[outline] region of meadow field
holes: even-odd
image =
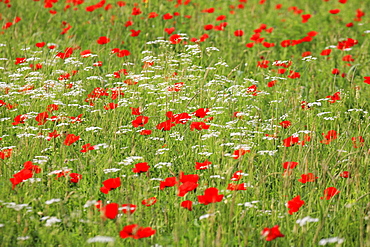
[[[333,246],[370,247],[370,103],[370,2],[366,0],[136,0],[0,0],[0,246],[151,246],[155,247],[184,246],[295,246]]]

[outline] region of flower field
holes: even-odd
[[[370,21],[369,16],[370,2],[358,0],[323,0],[301,1],[275,0],[133,0],[0,0],[0,246],[236,246],[370,246],[370,118],[368,101],[370,97]]]

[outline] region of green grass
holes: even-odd
[[[126,1],[126,6],[119,8],[114,1],[106,1],[114,7],[109,10],[100,9],[86,13],[85,8],[99,1],[91,1],[64,11],[65,2],[54,3],[55,15],[51,15],[42,2],[11,0],[11,8],[0,2],[0,22],[2,26],[19,16],[23,20],[0,32],[0,90],[0,99],[7,104],[0,107],[0,151],[12,149],[11,156],[0,160],[0,246],[291,246],[317,246],[328,238],[339,237],[344,243],[326,243],[332,246],[370,246],[369,167],[369,87],[364,78],[370,75],[369,60],[369,17],[366,11],[370,6],[366,1],[349,1],[345,5],[334,1],[268,1],[264,4],[249,0],[244,9],[237,8],[239,1],[195,1],[175,8],[176,1],[150,1],[137,3],[143,14],[131,16],[134,1]],[[170,177],[179,177],[181,172],[199,175],[198,187],[183,197],[178,196],[178,185],[159,190],[160,181]],[[177,124],[168,131],[157,130],[156,125],[167,120],[166,112],[191,114],[200,108],[209,108],[210,112],[203,118],[192,117],[186,124]],[[120,213],[115,219],[109,219],[90,202],[99,200],[103,203],[133,204],[138,206],[133,215]],[[150,238],[120,238],[119,232],[131,223],[157,230]],[[13,188],[9,179],[22,169],[27,160],[41,168],[41,173],[33,173],[33,178],[19,183]],[[266,42],[275,43],[274,47],[266,48],[260,43],[251,48],[245,46],[262,23],[273,29],[272,33],[261,32]],[[89,103],[88,95],[97,87],[108,89],[120,87],[124,94],[115,99],[105,95]],[[222,201],[206,205],[198,204],[198,198],[209,187],[216,187],[223,196]],[[329,56],[320,56],[321,51],[349,37],[358,41],[348,52],[334,48]],[[60,108],[48,115],[61,117],[59,122],[49,120],[40,126],[34,118],[52,103]],[[133,128],[132,122],[137,116],[132,115],[130,107],[141,107],[142,115],[150,118],[144,127]],[[99,190],[106,179],[121,177],[121,186],[105,195]],[[285,236],[268,242],[260,231],[276,225]],[[280,41],[303,39],[310,30],[319,32],[311,41],[284,48]],[[58,178],[51,172],[68,169],[83,176],[78,183],[71,183],[69,175]],[[171,44],[164,28],[172,27],[185,38],[180,44]],[[298,195],[306,203],[290,216],[286,203]],[[307,134],[311,139],[303,145],[283,146],[283,140],[296,134],[302,142]],[[293,62],[283,75],[275,71],[282,68],[272,65],[276,60]],[[321,200],[327,187],[336,187],[341,192],[328,200]],[[134,164],[146,161],[150,167],[148,172],[134,174]],[[203,30],[205,24],[217,25],[222,22],[229,23],[223,31]],[[67,60],[55,57],[69,47],[79,48]],[[298,181],[302,174],[313,173],[319,179],[304,184]],[[236,160],[230,155],[242,145],[251,150]],[[113,237],[115,241],[106,243],[88,243],[95,236]],[[211,117],[206,123],[211,128],[191,131],[191,122],[204,122]],[[68,134],[77,134],[81,138],[70,146],[63,144]],[[226,190],[229,183],[246,184],[247,189],[240,191]],[[114,48],[130,50],[130,56],[118,57],[110,52]],[[283,162],[298,161],[298,166],[284,173]],[[195,170],[196,162],[212,161],[207,170]],[[157,202],[149,208],[141,204],[142,200],[156,196]],[[189,40],[206,33],[210,36],[205,42],[193,43]],[[339,134],[324,145],[325,134],[334,129]],[[29,115],[23,124],[12,125],[17,115]],[[233,174],[241,169],[246,175],[236,182],[231,181]],[[296,221],[308,216],[317,220],[301,226]],[[82,153],[81,146],[88,143],[100,148]],[[193,210],[189,211],[179,205],[186,200],[193,201]],[[103,35],[111,38],[108,44],[100,45],[95,41]],[[113,73],[125,68],[129,74],[115,79]],[[35,47],[38,42],[56,44],[57,48]],[[357,8],[365,12],[360,21],[354,21]],[[73,27],[62,36],[63,20]],[[82,58],[79,53],[89,49],[95,56]],[[302,60],[302,52],[310,51],[314,59]],[[299,15],[287,10],[292,5],[304,11]],[[180,15],[164,21],[162,15],[176,12]],[[312,14],[307,23],[301,23],[301,14]],[[168,91],[178,82],[184,83],[179,91]],[[48,141],[46,137],[55,130],[61,135]],[[39,70],[26,69],[37,62],[44,66]],[[340,92],[338,101],[330,103],[328,97]],[[257,67],[257,62],[269,60],[268,68]],[[299,72],[301,78],[288,78],[290,71]],[[285,129],[278,124],[286,119],[292,125]],[[111,102],[119,106],[109,111],[103,108]],[[364,142],[354,144],[351,138],[363,136]],[[138,37],[130,37],[131,29],[142,31]],[[137,85],[127,85],[123,81],[137,78]],[[142,129],[153,130],[150,136],[139,135]],[[61,74],[71,73],[69,80],[58,80]],[[234,30],[244,30],[243,37],[234,37]],[[353,62],[342,61],[343,55],[352,55]],[[256,97],[247,89],[257,84]],[[144,61],[155,61],[152,66],[143,69]],[[83,114],[80,121],[73,123],[70,118]],[[16,58],[28,58],[25,63],[15,64]],[[226,21],[216,21],[218,15],[227,15]],[[147,19],[150,12],[157,12],[159,17]],[[329,9],[342,9],[337,15],[330,14]],[[201,12],[211,7],[215,8],[214,14]],[[60,220],[47,226],[51,216]],[[266,86],[272,79],[277,81],[274,87]],[[345,171],[351,173],[349,178],[339,176]],[[332,75],[333,68],[341,70],[339,75]],[[302,108],[301,101],[306,101],[310,107]],[[132,26],[124,27],[128,20],[134,21]],[[348,22],[354,22],[353,28],[345,27]],[[243,116],[233,117],[234,112],[241,112]],[[274,9],[279,2],[283,6],[280,10]],[[45,203],[52,199],[61,199],[49,204]],[[102,60],[103,66],[92,66]],[[32,86],[32,90],[23,90],[26,86]]]

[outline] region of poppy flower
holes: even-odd
[[[131,16],[132,15],[139,15],[143,12],[139,9],[141,8],[137,8],[135,6],[132,10]]]
[[[203,118],[207,115],[210,110],[209,108],[201,108],[197,110],[193,113],[194,115],[195,116],[199,118]]]
[[[322,50],[320,54],[320,55],[325,56],[331,55],[330,54],[332,50],[330,49],[324,49],[326,50]]]
[[[166,20],[172,19],[173,17],[174,16],[169,13],[167,13],[163,15],[163,19]]]
[[[231,179],[233,181],[238,181],[242,178],[243,174],[242,175],[242,170],[238,170],[240,171],[236,171],[233,175]]]
[[[235,159],[238,159],[247,153],[250,153],[250,150],[242,149],[236,149],[238,150],[234,150],[232,157]]]
[[[169,120],[167,120],[158,124],[156,127],[156,129],[158,129],[164,131],[168,131],[173,127],[177,125],[173,123],[172,122],[170,118]]]
[[[165,31],[168,35],[171,35],[175,30],[175,28],[173,27],[169,28],[165,28],[164,32]]]
[[[37,165],[33,165],[32,161],[27,161],[23,164],[24,168],[25,169],[29,170],[35,173],[39,173],[41,172],[41,168]]]
[[[309,174],[303,174],[301,175],[301,179],[298,179],[299,182],[304,183],[310,182],[314,182],[318,177],[314,177],[316,176],[312,173],[307,173]]]
[[[286,169],[294,169],[298,164],[298,162],[284,162],[283,164],[283,168]]]
[[[33,174],[32,170],[27,169],[23,169],[17,173],[13,175],[13,178],[10,178],[10,182],[12,183],[12,189],[14,189],[16,185],[17,185],[27,179],[32,178]]]
[[[344,171],[338,175],[341,177],[344,178],[349,178],[350,176],[350,172],[348,171]]]
[[[151,12],[151,14],[150,12],[148,17],[149,19],[157,17],[159,15],[155,12]]]
[[[114,109],[118,107],[118,104],[114,103],[109,103],[109,104],[104,106],[105,111],[106,110],[110,110]]]
[[[290,210],[287,212],[291,215],[299,210],[300,207],[306,203],[302,200],[301,200],[299,195],[295,197],[292,200],[288,201],[286,206],[290,209]]]
[[[370,76],[366,76],[368,77],[364,77],[364,83],[369,84],[370,84]]]
[[[264,237],[266,237],[266,241],[271,241],[279,237],[283,237],[286,236],[282,234],[279,229],[279,225],[275,225],[274,227],[270,228],[265,228],[262,230],[261,235]]]
[[[35,46],[39,48],[41,48],[45,46],[47,44],[44,42],[39,42],[41,43],[36,43]]]
[[[353,137],[351,138],[353,145],[354,149],[355,148],[363,147],[364,145],[364,140],[362,136],[357,136],[359,137]]]
[[[71,178],[69,181],[73,183],[77,183],[82,179],[82,175],[77,173],[70,173],[69,175]]]
[[[135,164],[135,168],[132,168],[132,171],[135,173],[141,173],[146,172],[148,171],[150,167],[147,162],[142,162],[144,163],[139,163]]]
[[[39,113],[36,117],[35,119],[38,123],[38,125],[42,125],[46,123],[47,119],[49,116],[47,111],[45,112]]]
[[[131,34],[130,36],[133,37],[139,36],[139,35],[141,32],[141,30],[132,30],[134,29],[130,30]]]
[[[17,65],[23,63],[27,62],[26,61],[26,58],[16,58],[15,64]]]
[[[192,211],[192,208],[193,202],[189,200],[187,200],[182,202],[181,203],[181,207],[188,209],[190,211]]]
[[[138,127],[144,127],[146,123],[147,124],[149,120],[149,117],[145,116],[139,116],[134,120],[132,122],[133,127],[137,128]]]
[[[324,197],[320,197],[320,199],[324,199],[325,198],[327,200],[329,200],[334,196],[340,193],[341,192],[334,187],[329,187],[325,189],[324,192]]]
[[[148,207],[154,205],[157,201],[156,197],[150,197],[150,198],[142,200],[142,205],[144,205]]]
[[[140,227],[136,224],[131,224],[133,225],[128,225],[123,228],[120,232],[120,237],[124,239],[125,238],[132,238],[137,239],[150,237],[156,233],[156,230],[155,230],[150,227],[145,227],[147,228],[141,227]]]
[[[283,140],[283,144],[285,147],[289,147],[294,145],[295,144],[299,142],[299,137],[293,136],[291,136]]]
[[[187,113],[174,114],[170,111],[169,110],[166,114],[170,121],[176,124],[186,124],[191,118],[191,116]]]
[[[214,203],[219,202],[223,199],[224,195],[222,195],[218,194],[218,189],[214,187],[210,187],[205,190],[204,195],[198,196],[198,200],[200,204],[208,205],[210,203]]]
[[[172,187],[179,183],[179,182],[176,177],[169,177],[167,178],[163,181],[160,182],[160,190],[164,190],[164,188],[168,187]]]
[[[328,12],[331,14],[338,14],[340,11],[340,9],[333,9]]]
[[[337,139],[337,137],[338,133],[334,130],[331,130],[326,133],[328,134],[322,133],[322,135],[323,135],[325,139],[321,141],[320,142],[320,143],[329,144],[330,144],[330,142],[336,139]]]
[[[211,164],[213,163],[207,160],[206,159],[203,163],[197,162],[196,161],[195,169],[198,170],[203,170],[207,169],[210,164]]]
[[[99,36],[99,40],[98,38],[97,43],[101,45],[106,44],[110,42],[110,39],[108,37],[104,36],[100,37]]]
[[[65,141],[64,139],[64,145],[69,146],[71,145],[80,139],[80,136],[77,136],[73,134],[68,134],[66,137]]]
[[[12,153],[12,149],[2,149],[4,150],[0,151],[0,159],[4,160],[6,158],[10,158]],[[1,137],[0,139],[1,141]]]
[[[289,121],[283,121],[278,124],[283,127],[285,129],[287,129],[290,125],[291,127],[291,122]]]
[[[81,150],[80,151],[80,152],[85,153],[87,152],[95,149],[95,146],[91,146],[91,145],[92,144],[88,143],[84,145],[83,145]]]
[[[247,188],[245,183],[239,184],[237,184],[229,183],[227,187],[227,190],[233,191],[246,190]]]
[[[239,37],[240,37],[244,35],[244,31],[242,30],[238,30],[234,31],[234,36]]]
[[[132,204],[123,204],[122,207],[119,208],[120,211],[121,209],[123,213],[128,214],[128,213],[132,214],[136,211],[137,207],[136,205]]]
[[[204,30],[209,31],[207,30],[212,30],[213,29],[213,25],[212,24],[208,24],[204,26]]]
[[[180,172],[180,182],[183,183],[190,182],[197,183],[199,179],[199,175],[195,174],[190,174],[186,175],[182,172]]]
[[[175,34],[171,36],[170,35],[169,41],[173,44],[178,44],[180,43],[182,39],[180,35],[176,34]]]
[[[105,194],[108,194],[108,192],[121,186],[121,182],[120,177],[116,177],[118,178],[111,178],[104,181],[103,184],[104,186],[100,188],[100,191]]]
[[[195,190],[198,186],[199,185],[195,182],[189,181],[185,181],[187,182],[184,182],[179,186],[178,191],[179,191],[178,196],[182,197],[186,195],[189,192]]]
[[[118,214],[118,210],[119,206],[117,203],[110,203],[108,204],[102,208],[101,209],[101,210],[104,214],[105,217],[109,219],[115,219]]]
[[[190,126],[190,130],[193,131],[194,131],[194,129],[200,130],[205,129],[209,129],[210,127],[210,125],[205,124],[207,123],[201,122],[192,122]]]
[[[145,135],[143,136],[147,135],[150,135],[152,132],[152,130],[142,130],[141,132],[140,130],[140,135]]]
[[[49,112],[51,112],[59,109],[59,106],[55,104],[51,104],[47,106],[46,110]]]

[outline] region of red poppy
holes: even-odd
[[[139,116],[134,120],[132,122],[133,127],[137,128],[138,127],[144,127],[146,123],[147,124],[149,120],[149,117],[145,116]]]
[[[157,201],[156,197],[150,197],[150,198],[142,200],[142,205],[144,205],[148,207],[154,205]]]
[[[340,9],[333,9],[328,12],[331,14],[338,14],[340,11]]]
[[[105,194],[108,194],[108,192],[121,186],[121,182],[120,177],[116,177],[118,178],[111,178],[104,181],[103,184],[104,186],[100,188],[100,191]]]
[[[289,147],[294,145],[295,144],[299,142],[299,137],[293,136],[291,136],[283,140],[283,144],[285,147]]]
[[[318,177],[314,177],[316,176],[312,173],[307,173],[309,174],[303,174],[301,175],[301,179],[298,179],[299,182],[304,183],[310,182],[314,182]]]
[[[10,178],[10,182],[12,183],[12,189],[14,189],[16,185],[17,185],[25,180],[26,180],[32,177],[33,175],[33,174],[32,170],[27,169],[23,169],[17,173],[13,175],[13,178]]]
[[[233,175],[231,179],[233,181],[239,181],[242,177],[242,170],[238,170],[240,171],[236,171]]]
[[[131,225],[125,226],[120,232],[120,237],[123,238],[132,238],[137,239],[150,237],[156,233],[156,230],[155,230],[150,227],[145,227],[147,228],[141,227],[140,228],[137,224],[133,224]]]
[[[300,73],[299,72],[291,71],[290,70],[290,75],[289,73],[288,78],[293,79],[300,78]]]
[[[132,15],[139,15],[143,12],[139,9],[141,8],[137,8],[135,6],[132,10],[131,16]]]
[[[99,40],[98,38],[97,43],[101,45],[106,44],[110,42],[110,39],[105,36],[101,36],[103,37],[99,37]]]
[[[155,12],[151,12],[151,14],[150,12],[148,17],[149,19],[157,17],[159,15]]]
[[[250,150],[242,149],[236,149],[238,150],[234,150],[232,157],[235,159],[239,159],[239,158],[247,153],[250,153]]]
[[[349,178],[350,176],[350,172],[348,171],[344,171],[338,175],[341,177],[344,178]]]
[[[169,41],[173,44],[178,44],[180,43],[182,39],[180,35],[176,34],[175,34],[171,36],[170,35]]]
[[[158,129],[164,131],[168,131],[173,127],[177,125],[173,123],[172,123],[171,119],[165,121],[161,123],[160,123],[155,127]]]
[[[291,127],[291,122],[289,121],[283,121],[278,124],[280,125],[285,129],[289,127],[290,125]]]
[[[102,208],[101,209],[101,210],[104,214],[105,217],[111,219],[115,219],[118,214],[118,210],[119,206],[117,203],[110,203],[108,204]]]
[[[78,183],[80,179],[81,180],[82,179],[82,175],[77,173],[70,173],[69,176],[71,177],[70,182],[74,183]]]
[[[279,237],[283,237],[286,236],[282,234],[279,229],[279,225],[275,225],[274,227],[270,228],[265,228],[262,230],[261,235],[264,237],[266,237],[266,241],[271,241]]]
[[[198,186],[199,185],[195,182],[189,181],[184,182],[179,186],[178,191],[179,191],[178,196],[182,197],[186,195],[189,192],[195,190]]]
[[[180,172],[180,182],[183,183],[190,182],[197,183],[199,179],[199,175],[195,174],[192,174],[186,175],[182,172]]]
[[[105,111],[106,110],[110,110],[114,109],[118,107],[118,104],[114,103],[109,103],[109,104],[104,106]]]
[[[302,200],[301,200],[299,195],[295,197],[292,200],[288,201],[286,206],[290,209],[290,210],[287,212],[291,215],[299,210],[300,207],[306,203]]]
[[[69,146],[71,145],[80,139],[80,136],[77,136],[73,134],[68,134],[66,137],[65,142],[64,140],[64,145]]]
[[[134,29],[130,30],[131,34],[130,36],[133,37],[135,37],[139,35],[141,31],[142,30],[132,30]]]
[[[330,49],[324,49],[326,50],[322,50],[322,53],[321,51],[320,55],[325,56],[331,55],[330,54],[332,50]]]
[[[311,52],[309,51],[304,52],[302,53],[302,57],[306,57],[311,55]]]
[[[128,214],[128,213],[132,214],[136,211],[137,207],[136,205],[132,204],[123,204],[121,208],[119,208],[120,211],[121,209],[123,213]]]
[[[167,13],[163,15],[163,19],[166,20],[172,19],[173,17],[174,16],[169,13]]]
[[[39,113],[36,117],[35,119],[38,123],[38,125],[42,125],[46,123],[48,116],[49,118],[48,112],[41,112],[43,113]]]
[[[201,122],[192,122],[190,126],[190,130],[193,131],[194,131],[194,129],[200,130],[205,129],[209,129],[210,127],[210,125],[205,124],[207,123]]]
[[[193,202],[189,200],[187,200],[182,202],[181,203],[181,207],[188,209],[190,211],[192,211],[192,208]]]
[[[302,23],[306,23],[311,17],[311,15],[309,14],[304,14],[306,15],[301,15],[302,19]]]
[[[351,138],[353,145],[354,149],[355,148],[363,147],[364,145],[364,140],[362,136],[357,136],[359,137],[353,137]]]
[[[186,124],[191,118],[191,116],[187,113],[173,114],[173,112],[172,111],[168,111],[167,113],[166,111],[166,116],[168,117],[170,121],[176,124]]]
[[[320,197],[320,199],[324,199],[325,198],[327,200],[329,200],[334,196],[340,193],[341,192],[334,187],[328,187],[328,188],[324,190],[324,197]]]
[[[4,160],[6,158],[10,158],[12,153],[12,149],[5,149],[1,151],[0,152],[0,159]],[[0,139],[1,141],[1,137]]]
[[[153,130],[142,130],[141,132],[140,130],[140,135],[151,135],[152,131]]]
[[[45,46],[47,44],[44,42],[39,42],[41,43],[36,43],[36,47],[41,48]]]
[[[60,109],[59,108],[59,106],[55,104],[52,104],[48,105],[46,109],[48,112],[52,112],[52,111]]]
[[[147,162],[142,162],[144,163],[139,163],[135,164],[135,168],[132,168],[132,171],[135,173],[141,173],[146,172],[148,171],[150,167]]]
[[[88,143],[84,145],[83,145],[81,150],[80,151],[80,152],[85,153],[87,152],[95,149],[95,146],[91,146],[91,145],[92,144]]]
[[[169,28],[165,28],[165,32],[169,35],[171,35],[175,30],[175,28],[173,27]]]
[[[41,168],[37,165],[33,165],[32,161],[26,161],[23,166],[24,166],[24,169],[26,169],[36,173],[40,173],[41,172]]]
[[[247,188],[245,183],[239,184],[237,184],[229,183],[227,189],[227,190],[236,191],[242,190],[246,190]]]
[[[196,161],[195,169],[198,170],[203,170],[207,169],[210,164],[211,164],[213,163],[207,160],[206,159],[203,163],[197,162]]]
[[[213,29],[213,25],[212,24],[208,24],[204,26],[204,30],[212,30]]]
[[[298,164],[298,162],[294,162],[290,161],[292,162],[284,162],[283,164],[283,168],[286,169],[294,169]]]
[[[364,77],[364,83],[369,84],[370,84],[370,76],[366,76],[368,77]]]
[[[195,116],[199,118],[203,118],[207,115],[210,110],[209,108],[201,108],[197,110],[193,113],[194,115]]]
[[[17,65],[18,64],[25,63],[26,62],[26,58],[16,58],[15,64]]]
[[[160,182],[160,190],[164,190],[164,188],[168,187],[172,187],[179,183],[179,182],[176,177],[169,177],[167,178],[163,181]]]
[[[336,139],[337,139],[337,137],[338,133],[334,130],[330,130],[330,132],[329,130],[325,136],[325,133],[322,133],[322,135],[323,135],[325,139],[319,142],[321,143],[328,144],[332,141]]]
[[[214,187],[209,187],[211,188],[206,189],[204,193],[204,195],[198,196],[198,200],[200,204],[208,205],[210,203],[214,203],[219,202],[223,199],[224,195],[220,194],[218,194],[218,189]]]

